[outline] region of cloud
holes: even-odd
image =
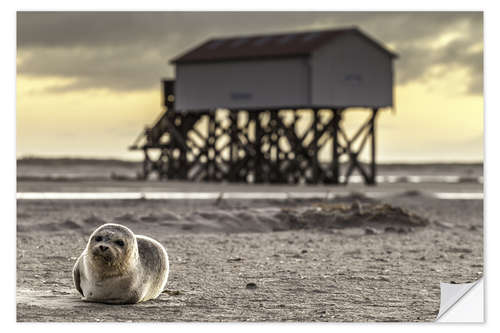
[[[51,89],[54,93],[73,90],[96,88],[103,88],[121,91],[148,89],[158,85],[159,68],[163,67],[165,61],[162,56],[161,49],[143,49],[139,47],[115,47],[103,46],[98,48],[84,47],[60,48],[34,48],[21,55],[22,60],[17,74],[41,77],[61,77],[74,79],[70,84]]]
[[[168,64],[168,60],[208,38],[218,36],[314,29],[349,26],[357,26],[374,38],[393,48],[401,56],[396,62],[396,76],[398,85],[439,76],[438,67],[446,70],[465,69],[469,72],[468,94],[482,94],[483,66],[482,52],[483,22],[482,13],[452,12],[283,12],[143,12],[139,13],[129,12],[67,12],[19,12],[17,18],[18,74],[28,76],[56,76],[74,79],[71,84],[52,90],[58,92],[94,88],[101,88],[119,91],[146,90],[157,86],[161,77],[173,77],[173,68]],[[452,36],[451,40],[439,43],[443,36]]]

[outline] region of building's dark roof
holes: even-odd
[[[310,54],[315,50],[339,36],[354,33],[358,34],[393,58],[397,57],[396,54],[388,50],[376,41],[366,35],[356,28],[350,28],[346,29],[324,30],[291,33],[263,35],[245,36],[226,38],[218,38],[209,40],[204,43],[173,59],[171,63],[209,62],[214,61],[251,59],[256,58],[306,56]]]

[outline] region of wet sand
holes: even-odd
[[[477,184],[417,186],[416,187],[387,187],[356,188],[357,192],[376,190],[394,194],[377,200],[354,196],[343,199],[317,200],[17,200],[17,321],[349,321],[434,321],[439,309],[439,282],[460,283],[475,281],[483,275],[483,200],[440,200],[425,196],[425,190],[466,191],[482,191],[482,186]],[[106,221],[127,225],[136,233],[154,237],[167,247],[172,269],[166,291],[158,299],[135,305],[115,306],[82,302],[72,283],[71,269],[93,229]],[[52,189],[69,188],[98,191],[112,186],[128,189],[122,182],[106,183],[97,186],[53,182]],[[18,191],[48,190],[39,182],[18,183]],[[135,187],[157,187],[148,183],[136,183]],[[191,192],[198,185],[189,183],[185,188]],[[408,216],[412,216],[423,223],[412,224]],[[350,193],[352,187],[339,189],[343,193]],[[382,209],[382,214],[372,214],[376,208]],[[388,207],[395,209],[386,215]]]

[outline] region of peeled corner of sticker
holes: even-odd
[[[458,284],[440,283],[440,290],[441,294],[440,299],[440,307],[439,312],[436,318],[436,322],[471,323],[480,323],[484,322],[484,293],[483,278],[479,279],[479,280],[469,283]]]

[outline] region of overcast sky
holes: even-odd
[[[25,75],[46,76],[59,76],[76,78],[75,83],[64,89],[80,89],[101,87],[117,90],[149,89],[157,84],[160,76],[173,76],[173,69],[168,60],[210,37],[351,26],[358,26],[370,35],[388,45],[401,56],[396,69],[398,84],[414,80],[424,80],[429,77],[432,66],[442,65],[442,70],[452,70],[456,67],[465,67],[469,72],[468,92],[474,94],[482,93],[482,48],[467,52],[468,48],[482,40],[482,13],[432,13],[423,15],[418,13],[314,13],[141,13],[58,13],[19,13],[17,22],[18,34],[18,51],[23,56],[22,66],[18,66],[18,73]],[[436,41],[436,37],[456,32],[461,31],[452,42],[429,49],[429,45]]]
[[[179,54],[211,37],[261,33],[284,32],[352,26],[356,26],[398,54],[395,68],[397,87],[409,87],[416,84],[428,87],[443,86],[445,80],[450,80],[451,73],[460,73],[460,79],[454,78],[460,85],[453,91],[442,92],[441,96],[448,95],[463,98],[474,97],[480,103],[481,123],[480,133],[474,133],[476,139],[482,137],[483,28],[482,13],[461,12],[457,13],[407,12],[400,13],[366,12],[265,12],[141,13],[133,12],[37,13],[23,12],[17,14],[17,62],[18,84],[24,84],[18,91],[18,136],[28,135],[29,117],[36,117],[33,110],[28,116],[29,105],[19,104],[19,100],[22,96],[40,99],[87,92],[101,89],[109,94],[144,94],[158,90],[160,78],[173,76],[173,67],[167,62]],[[37,153],[30,150],[28,137],[17,149],[24,153]],[[150,116],[159,113],[159,109],[148,111]],[[138,132],[144,124],[135,124]]]

